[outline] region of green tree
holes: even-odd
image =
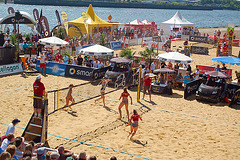
[[[122,57],[128,58],[129,59],[133,59],[136,52],[137,51],[133,52],[131,49],[127,48],[125,48],[121,50],[120,55]]]
[[[152,62],[152,58],[156,56],[158,54],[154,52],[153,48],[149,49],[150,48],[147,48],[143,51],[139,52],[140,55],[146,59],[147,64],[151,64]]]

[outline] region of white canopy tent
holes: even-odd
[[[112,56],[114,52],[114,50],[108,48],[101,45],[96,44],[96,45],[91,46],[81,49],[79,54],[90,55],[99,55],[97,56],[106,55],[110,55]]]
[[[185,55],[178,52],[170,52],[168,53],[159,54],[157,57],[160,61],[165,61],[173,63],[178,63],[185,64],[193,62],[193,60],[189,57]]]
[[[53,36],[54,37],[50,37],[39,39],[40,44],[46,45],[49,46],[57,46],[61,47],[66,45],[69,43],[57,37]]]
[[[177,27],[181,27],[181,33],[183,32],[183,28],[186,27],[190,27],[194,28],[195,26],[195,24],[190,22],[183,17],[179,11],[177,11],[175,15],[170,19],[164,22],[160,23],[160,30],[163,29],[164,33],[164,34],[169,35],[170,35],[170,32],[171,28]]]

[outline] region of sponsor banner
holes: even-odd
[[[58,10],[56,10],[55,13],[57,18],[58,24],[59,25],[61,25],[61,21],[60,16]]]
[[[82,79],[87,80],[91,80],[92,76],[92,71],[93,73],[94,68],[86,67],[77,66],[73,65],[67,65],[66,67],[65,76],[68,77]]]
[[[18,73],[23,72],[23,67],[22,69],[21,63],[15,63],[13,64],[5,65],[1,65],[0,68],[0,76],[10,74]]]
[[[184,91],[184,99],[188,99],[186,98],[192,95],[197,93],[195,92],[197,91],[199,87],[202,82],[202,80],[200,79],[192,81],[188,83],[187,83],[185,88]]]
[[[208,55],[209,51],[208,52],[208,47],[192,46],[191,47],[191,53],[198,54]]]
[[[190,36],[189,39],[189,41],[197,42],[206,43],[208,42],[208,38],[207,37],[199,36]]]
[[[160,50],[164,50],[164,44],[166,43],[162,42],[149,41],[148,44],[147,43],[149,49],[153,48],[154,50],[158,50],[156,49]],[[143,43],[143,46],[147,44]]]
[[[92,73],[92,77],[91,80],[95,80],[100,79],[105,76],[106,71],[110,69],[112,67],[108,66],[107,67],[96,69],[94,69]]]
[[[198,65],[199,70],[200,74],[203,74],[208,71],[214,71],[215,69],[216,68],[212,66]],[[231,76],[232,76],[232,69],[227,69],[227,72],[226,73]]]
[[[227,86],[227,93],[226,91],[227,96],[226,94],[227,98],[231,99],[237,90],[240,89],[240,86],[239,85],[229,84]]]
[[[121,42],[110,42],[111,48],[111,49],[115,50],[119,50],[122,49],[122,45]]]
[[[33,15],[36,22],[38,23],[40,18],[39,17],[39,13],[37,9],[35,8],[33,11]]]
[[[47,61],[45,64],[45,66],[46,70],[45,70],[47,74],[49,74],[61,76],[65,76],[66,65],[64,64],[52,62]],[[39,73],[40,71],[40,60],[38,60],[36,65],[36,69]]]
[[[45,37],[49,37],[51,35],[49,29],[49,25],[46,17],[44,16],[43,15],[40,19],[40,23],[39,21],[40,24]]]
[[[67,35],[68,35],[68,16],[66,12],[64,10],[63,12],[62,10],[61,15],[63,22]]]

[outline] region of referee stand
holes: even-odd
[[[24,137],[26,142],[33,141],[36,143],[42,143],[45,145],[43,146],[49,147],[47,140],[48,124],[48,99],[47,95],[43,97],[29,96],[28,97],[40,99],[42,99],[44,105],[44,109],[42,109],[42,118],[36,117],[34,117],[34,112],[32,115],[22,135],[22,137]]]

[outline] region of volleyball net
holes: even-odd
[[[102,79],[101,79],[72,86],[72,93],[71,93],[73,100],[74,98],[75,103],[74,103],[70,100],[68,106],[67,103],[67,99],[72,99],[68,97],[69,91],[70,86],[67,86],[64,88],[48,91],[48,115],[52,114],[57,111],[80,103],[100,97],[101,97],[101,95],[100,91],[102,87]],[[127,87],[135,85],[138,83],[137,76],[133,74],[132,70],[124,73],[107,77],[105,80],[112,80],[106,84],[105,93],[105,95],[113,92],[117,90],[127,86]]]

